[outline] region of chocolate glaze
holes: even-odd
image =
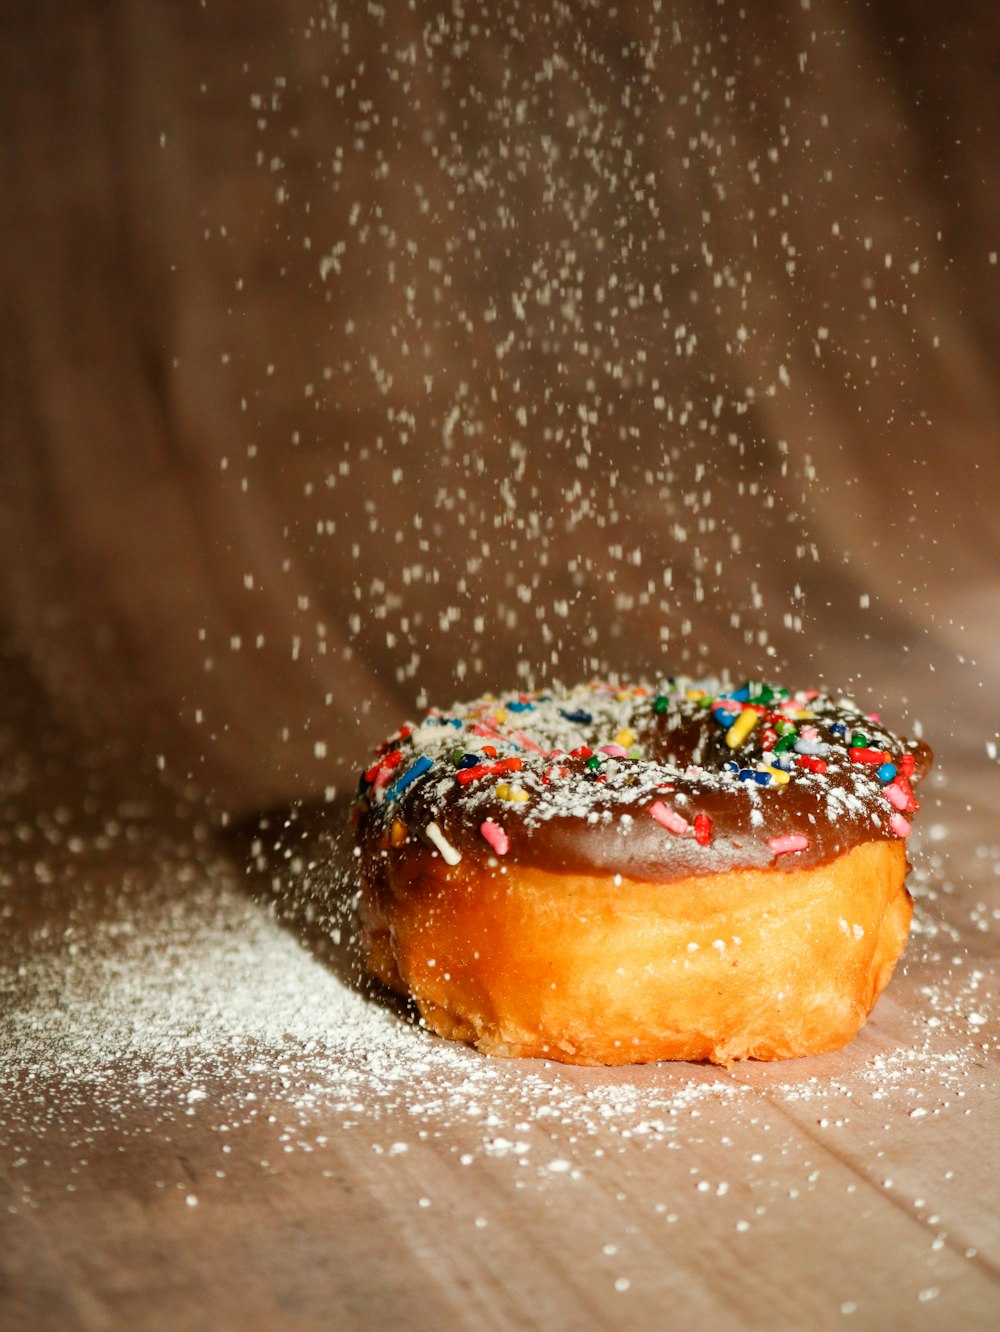
[[[387,743],[361,782],[357,816],[359,847],[366,869],[386,868],[418,838],[447,858],[501,859],[480,831],[485,819],[497,824],[508,841],[503,860],[552,871],[666,881],[738,868],[796,869],[821,864],[863,842],[904,837],[914,808],[904,771],[912,763],[909,783],[917,783],[928,771],[932,755],[925,744],[902,740],[847,700],[750,686],[749,697],[729,703],[731,717],[752,706],[758,719],[748,739],[734,748],[727,743],[728,724],[709,705],[730,691],[713,682],[672,681],[658,690],[642,686],[585,685],[565,693],[506,695],[431,713],[416,727],[405,727]],[[460,764],[495,765],[506,761],[518,771],[487,771],[465,783],[459,780]],[[801,850],[779,852],[770,841],[791,834],[809,839]],[[780,760],[773,749],[775,729],[796,728]],[[895,779],[871,760],[877,750],[898,770]],[[789,764],[786,783],[760,768]],[[677,831],[664,826],[649,811],[662,806]],[[799,761],[804,757],[825,771],[811,771]],[[859,732],[866,744],[850,744]]]

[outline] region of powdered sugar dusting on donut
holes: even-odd
[[[925,772],[930,751],[902,740],[848,699],[749,682],[737,688],[723,680],[672,678],[657,685],[595,682],[566,690],[514,692],[430,711],[416,724],[407,724],[388,740],[361,778],[358,807],[363,841],[382,839],[389,820],[440,849],[440,838],[455,852],[485,853],[482,827],[497,828],[512,859],[570,870],[594,869],[661,879],[740,866],[793,868],[822,862],[863,841],[906,836],[916,804],[910,784]]]

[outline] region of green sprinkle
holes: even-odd
[[[663,714],[667,712],[669,708],[669,699],[667,696],[659,695],[655,699],[653,705],[654,712],[658,714]]]
[[[778,721],[775,725],[775,729],[778,735],[783,736],[795,735],[797,729],[794,723],[785,719],[784,721]]]
[[[862,748],[867,747],[869,742],[867,737],[863,734],[859,732],[853,734],[851,741],[851,747]]]
[[[601,766],[601,760],[596,755],[587,759],[585,763],[585,768],[592,770],[598,770]]]
[[[779,738],[773,747],[771,753],[783,753],[793,748],[796,742],[796,737],[794,732],[785,734]]]

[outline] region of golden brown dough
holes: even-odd
[[[371,970],[386,984],[413,996],[428,1027],[443,1036],[469,1041],[487,1054],[551,1058],[575,1064],[626,1064],[671,1059],[707,1060],[726,1065],[739,1058],[778,1059],[839,1049],[855,1036],[887,983],[905,943],[912,909],[904,884],[906,861],[902,842],[864,843],[824,865],[791,874],[777,870],[737,870],[665,883],[552,873],[514,864],[483,871],[463,863],[450,867],[425,848],[398,862],[389,886],[365,897],[364,932]]]

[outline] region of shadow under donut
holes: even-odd
[[[245,867],[247,889],[252,899],[263,907],[345,985],[415,1025],[424,1025],[415,1004],[382,984],[367,972],[357,928],[358,885],[354,868],[353,840],[348,801],[302,802],[237,823],[229,832],[234,853]]]

